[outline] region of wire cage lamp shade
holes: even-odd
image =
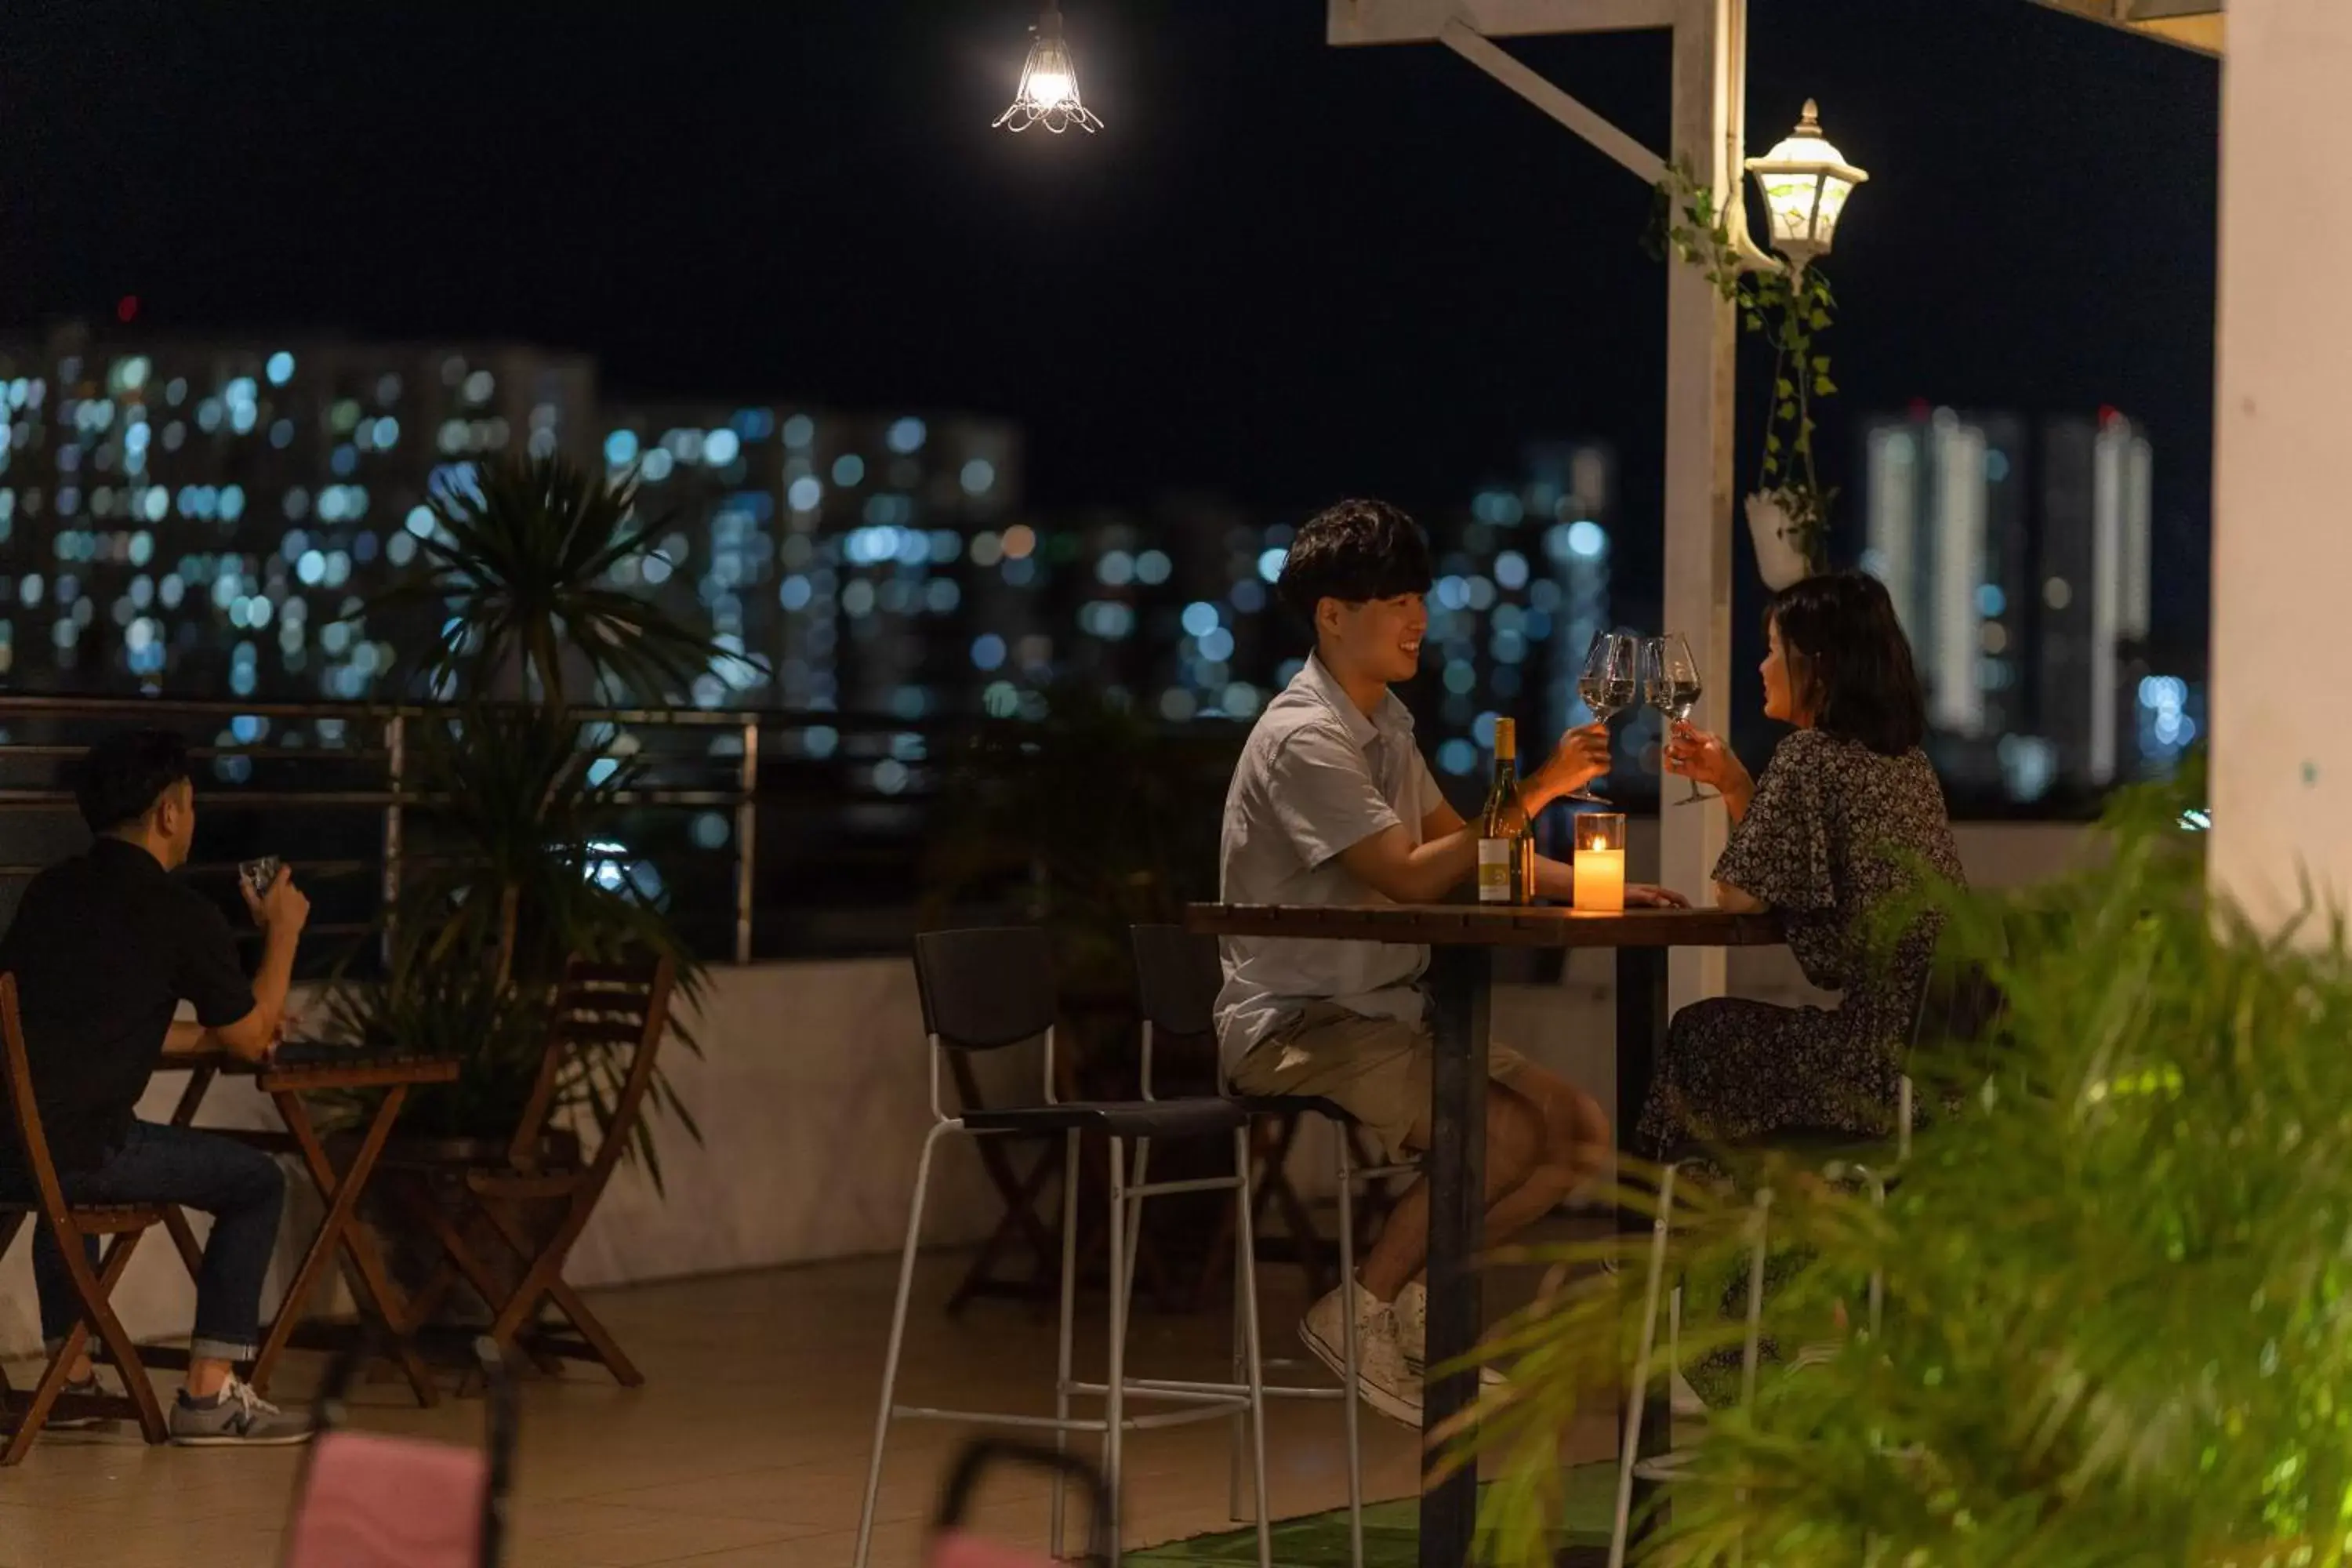
[[[1015,100],[992,124],[1017,132],[1040,125],[1056,135],[1073,127],[1091,132],[1100,130],[1103,122],[1081,102],[1073,59],[1063,33],[1062,18],[1057,0],[1048,0],[1023,68]]]

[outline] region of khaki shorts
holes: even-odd
[[[1314,1003],[1294,1019],[1252,1047],[1232,1072],[1231,1089],[1246,1096],[1315,1096],[1336,1102],[1379,1141],[1391,1163],[1407,1163],[1419,1152],[1410,1147],[1409,1133],[1428,1121],[1432,1104],[1433,1036],[1427,1023],[1363,1016],[1329,1003]],[[1507,1046],[1492,1045],[1489,1051],[1489,1078],[1506,1083],[1526,1068],[1526,1058]]]

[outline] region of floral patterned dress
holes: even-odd
[[[1645,1142],[1678,1151],[1697,1141],[1743,1142],[1782,1129],[1880,1135],[1892,1126],[1900,1058],[1933,958],[1934,928],[1923,921],[1883,963],[1869,955],[1870,914],[1882,901],[1909,887],[1918,862],[1958,882],[1962,875],[1939,782],[1922,751],[1890,757],[1819,731],[1798,731],[1781,741],[1715,869],[1714,879],[1741,889],[1769,905],[1809,982],[1842,994],[1838,1008],[1786,1007],[1743,998],[1704,999],[1675,1015],[1639,1130]]]

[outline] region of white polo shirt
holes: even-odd
[[[1413,742],[1412,718],[1400,700],[1387,693],[1373,716],[1363,715],[1316,657],[1304,667],[1255,723],[1230,785],[1220,837],[1221,900],[1233,904],[1347,905],[1390,901],[1347,871],[1338,858],[1346,848],[1402,824],[1417,847],[1423,821],[1443,803],[1442,794]],[[1428,965],[1427,948],[1366,942],[1226,937],[1221,944],[1224,982],[1216,1005],[1221,1055],[1229,1071],[1254,1046],[1313,1001],[1330,1001],[1361,1015],[1418,1019],[1423,1001],[1415,984]]]

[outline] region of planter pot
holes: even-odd
[[[452,1175],[432,1177],[432,1189],[444,1212],[455,1217],[469,1247],[506,1292],[519,1285],[528,1264],[470,1201],[454,1170],[468,1166],[503,1166],[509,1147],[506,1140],[406,1138],[395,1135],[384,1153],[385,1163],[420,1163],[453,1170]],[[362,1204],[364,1217],[382,1240],[386,1264],[399,1292],[411,1299],[425,1286],[443,1262],[443,1249],[433,1235],[401,1205],[380,1183],[373,1183]],[[422,1329],[472,1331],[488,1325],[495,1313],[462,1277]],[[562,1221],[564,1207],[552,1203],[531,1203],[519,1210],[523,1232],[535,1247],[543,1247]],[[554,1165],[576,1164],[583,1154],[577,1134],[558,1130],[548,1134],[548,1163]],[[339,1162],[349,1155],[338,1151]]]
[[[1798,534],[1780,491],[1764,491],[1749,495],[1743,505],[1760,576],[1767,588],[1776,593],[1813,574],[1813,563],[1798,543]]]

